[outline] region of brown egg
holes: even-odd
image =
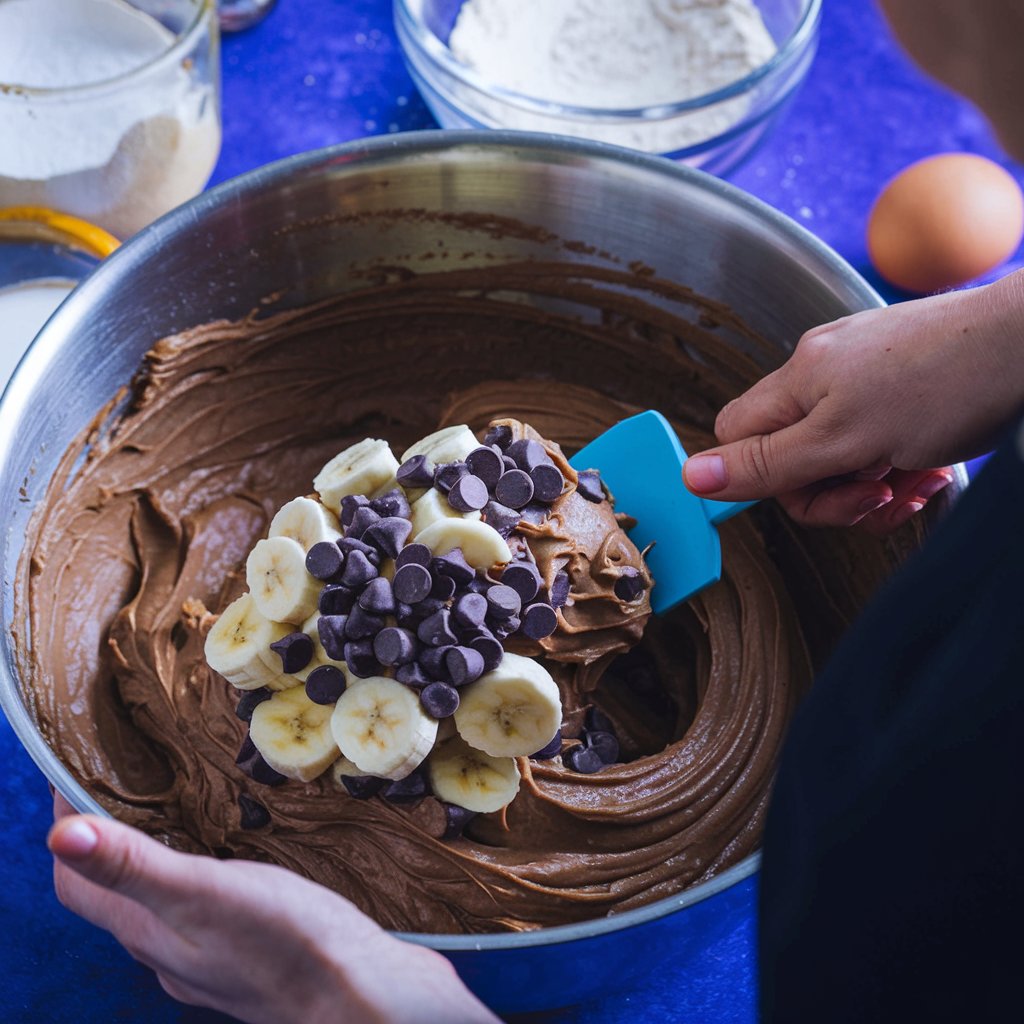
[[[1024,233],[1024,196],[1014,178],[998,164],[977,155],[952,153],[934,156],[908,166],[884,187],[869,215],[867,238],[869,257],[880,274],[890,283],[908,291],[927,293],[965,283],[998,266],[1015,252]]]

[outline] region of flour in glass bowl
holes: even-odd
[[[119,0],[0,0],[0,206],[35,205],[52,207],[92,220],[123,239],[203,188],[219,153],[220,131],[216,82],[202,79],[188,59],[160,63],[159,58],[171,48],[176,37],[156,19]],[[118,86],[118,76],[136,75]]]
[[[454,55],[491,83],[528,97],[563,105],[608,110],[628,110],[672,104],[701,96],[738,81],[771,59],[777,48],[753,0],[469,0],[462,6],[448,44]],[[653,152],[667,152],[703,141],[734,125],[746,112],[748,101],[740,97],[681,117],[626,126],[612,123],[582,126],[571,118],[554,115],[539,122],[536,114],[506,107],[499,116],[505,127],[543,129],[622,143]]]

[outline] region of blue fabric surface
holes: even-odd
[[[967,104],[928,82],[902,57],[873,7],[860,0],[826,0],[820,51],[807,83],[776,132],[731,180],[791,216],[839,251],[890,300],[904,298],[881,284],[867,265],[863,228],[871,202],[885,181],[909,162],[938,151],[959,150],[988,154],[1006,165],[981,117]],[[376,134],[435,126],[404,67],[392,27],[391,0],[281,0],[265,23],[223,42],[224,146],[213,183],[302,150]],[[9,867],[0,895],[0,955],[6,982],[0,991],[0,1021],[90,1024],[129,1020],[155,1024],[228,1020],[220,1015],[182,1007],[166,997],[149,971],[133,962],[113,940],[64,911],[52,896],[50,860],[43,845],[52,807],[46,784],[4,721],[0,725],[0,754],[5,769],[0,814]],[[684,975],[656,976],[638,990],[542,1018],[553,1023],[645,1021],[745,1024],[755,1019],[753,920],[722,940],[705,963]],[[1009,266],[1024,265],[1021,252]]]

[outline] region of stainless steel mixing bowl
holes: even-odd
[[[422,254],[474,251],[491,260],[539,257],[590,262],[609,252],[626,265],[636,261],[729,305],[774,344],[780,362],[806,328],[882,302],[850,266],[794,222],[712,176],[658,158],[557,137],[487,132],[429,132],[388,137],[301,155],[242,176],[193,200],[142,232],[115,253],[67,299],[36,340],[0,403],[0,491],[3,495],[0,702],[23,744],[47,777],[80,809],[103,813],[44,741],[22,697],[11,640],[13,580],[27,521],[61,454],[105,402],[130,379],[154,339],[211,319],[245,315],[270,293],[284,290],[283,302],[301,304],[353,287],[351,269],[376,263],[430,268]],[[697,964],[718,939],[751,919],[757,857],[751,856],[712,881],[640,909],[585,923],[518,934],[407,937],[448,954],[470,986],[498,1011],[513,1012],[567,1005],[629,983],[657,966]],[[508,232],[484,217],[473,231],[463,222],[421,215],[462,212],[515,219],[547,230]],[[421,211],[395,226],[365,215],[395,209]]]

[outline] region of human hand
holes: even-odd
[[[396,940],[342,897],[280,867],[239,860],[223,861],[176,852],[124,824],[94,816],[76,815],[60,794],[55,794],[55,823],[47,842],[54,855],[54,886],[64,906],[114,935],[134,958],[153,969],[166,992],[182,1002],[216,1009],[253,1024],[318,1024],[322,1022],[496,1022],[496,1018],[465,989],[447,960],[431,950]]]
[[[885,533],[904,523],[953,478],[947,464],[982,454],[1024,403],[1024,358],[1020,355],[1024,330],[1024,274],[1014,274],[988,287],[940,295],[855,314],[805,333],[789,361],[721,410],[714,427],[721,445],[687,460],[683,479],[694,493],[727,501],[776,497],[794,519],[808,525],[849,525],[861,521],[875,532]]]

